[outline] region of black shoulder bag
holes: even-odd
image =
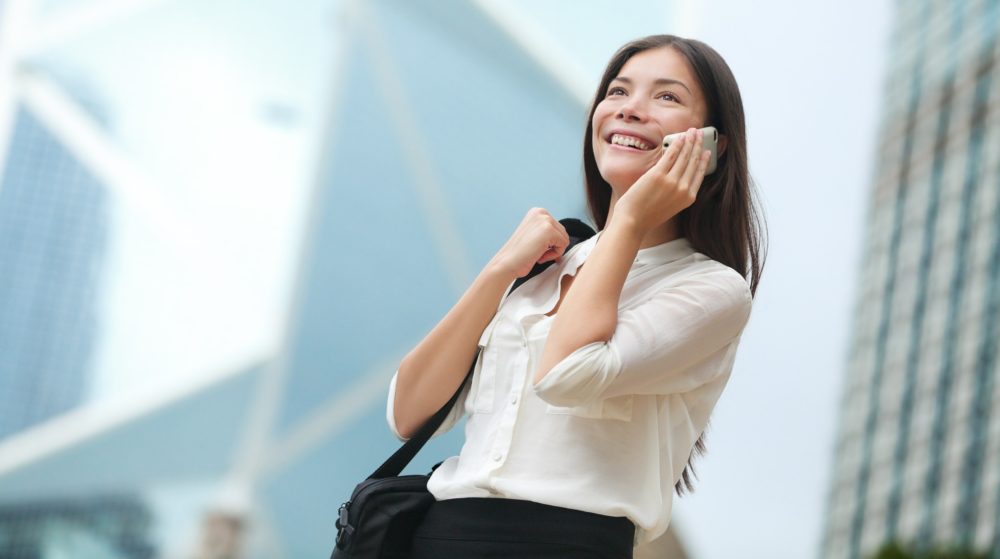
[[[404,559],[408,557],[414,531],[435,499],[427,490],[429,475],[399,475],[441,425],[472,375],[478,356],[478,352],[466,377],[450,400],[410,439],[365,480],[356,486],[349,501],[345,502],[338,511],[336,544],[330,559]],[[570,237],[570,242],[564,253],[569,251],[574,245],[595,235],[594,230],[578,219],[567,218],[560,221]],[[554,263],[550,261],[543,264],[536,264],[529,273],[512,284],[510,292]],[[441,464],[432,467],[431,474]]]

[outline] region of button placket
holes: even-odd
[[[513,433],[519,411],[520,395],[517,391],[523,388],[527,358],[527,354],[523,352],[515,358],[513,365],[514,372],[511,392],[508,397],[509,404],[503,411],[498,427],[495,441],[490,450],[489,456],[494,465],[494,469],[498,469],[507,457],[513,437]]]
[[[508,398],[509,406],[516,415],[517,411],[518,405],[521,401],[521,396],[524,389],[524,380],[526,376],[525,367],[520,367],[518,373],[513,380],[510,394]]]

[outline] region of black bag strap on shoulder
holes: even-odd
[[[478,356],[478,351],[463,382],[448,402],[426,422],[416,434],[406,442],[376,470],[367,479],[377,479],[398,476],[428,441],[441,425],[455,404],[465,386],[469,381],[473,373]],[[592,237],[596,232],[588,225],[579,219],[571,218],[565,218],[559,221],[566,230],[570,240],[564,254],[569,252],[575,245]],[[536,264],[528,274],[514,281],[508,294],[530,279],[539,274],[556,261],[551,261],[540,264]]]

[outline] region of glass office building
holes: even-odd
[[[998,71],[1000,8],[995,0],[959,2],[897,2],[887,77],[884,83],[884,110],[854,323],[849,363],[845,380],[821,556],[828,559],[867,557],[889,541],[924,550],[945,545],[1000,550],[1000,383],[996,383],[1000,312],[1000,75]]]
[[[58,557],[74,541],[92,557],[312,557],[330,554],[337,509],[353,488],[399,445],[384,421],[387,388],[398,361],[447,310],[533,205],[559,216],[584,216],[580,155],[587,105],[601,68],[587,68],[547,30],[573,2],[553,2],[529,14],[530,2],[304,0],[293,5],[275,0],[245,4],[198,0],[142,0],[128,3],[6,0],[0,26],[0,166],[7,173],[40,173],[38,160],[20,156],[24,135],[15,106],[45,125],[100,189],[74,217],[100,226],[107,237],[72,235],[98,273],[70,282],[98,304],[86,329],[93,338],[91,367],[77,377],[84,404],[0,439],[0,550],[16,536],[21,556]],[[461,426],[430,442],[408,471],[421,472],[460,449]],[[95,116],[54,66],[91,79],[100,89],[107,119]],[[628,32],[582,48],[602,63]],[[44,188],[8,189],[5,183],[0,196],[42,197]],[[592,7],[595,25],[618,11],[610,4]],[[46,187],[70,188],[63,174],[51,171]],[[669,15],[653,1],[641,7],[661,22]],[[33,376],[34,364],[18,363],[18,374]],[[54,215],[45,222],[68,227],[73,221]],[[682,556],[671,535],[661,542]],[[15,222],[0,212],[0,230]]]
[[[99,286],[103,271],[108,223],[108,197],[104,187],[36,116],[22,107],[16,110],[5,169],[0,180],[0,354],[0,439],[77,406],[82,400],[96,340]]]
[[[59,557],[77,557],[91,559],[112,559],[125,557],[139,559],[156,557],[156,551],[149,538],[150,513],[141,500],[133,496],[108,496],[79,500],[63,498],[55,501],[37,502],[21,506],[0,506],[0,557],[12,558]]]

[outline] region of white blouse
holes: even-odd
[[[532,382],[553,319],[544,315],[556,305],[563,275],[575,275],[599,239],[600,232],[563,255],[561,259],[505,297],[479,340],[480,351],[473,376],[436,435],[451,429],[466,413],[465,441],[459,456],[449,458],[432,474],[427,488],[439,500],[468,497],[496,497],[526,500],[612,516],[626,516],[636,524],[636,547],[663,535],[670,521],[674,487],[731,373],[740,338],[751,313],[752,300],[748,282],[736,271],[695,251],[685,237],[640,250],[622,288],[617,327],[610,341],[587,344],[560,361],[536,387]],[[394,423],[393,404],[397,376],[392,377],[388,396],[387,419],[394,436],[404,441]]]

